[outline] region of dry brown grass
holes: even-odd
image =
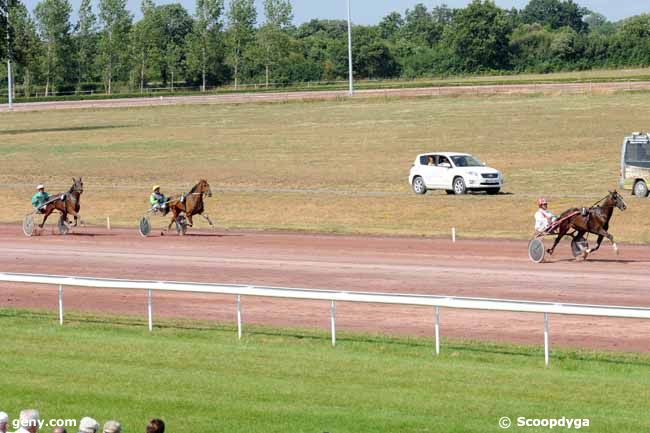
[[[36,182],[46,182],[52,190],[69,186],[71,176],[84,175],[83,217],[87,222],[100,224],[109,214],[114,224],[135,226],[135,221],[144,212],[151,183],[161,183],[166,191],[181,192],[204,176],[215,189],[227,189],[209,202],[209,212],[227,227],[326,231],[356,233],[426,235],[446,235],[453,225],[465,236],[529,237],[535,196],[548,195],[554,210],[589,204],[617,186],[620,145],[625,134],[647,128],[649,103],[644,93],[585,96],[424,98],[396,100],[367,100],[228,106],[189,106],[3,114],[0,118],[0,176],[1,194],[12,211],[1,215],[0,222],[17,222],[29,209],[29,197]],[[458,150],[472,153],[505,172],[508,195],[451,197],[435,192],[422,198],[411,194],[406,177],[415,154],[431,150]],[[647,225],[650,200],[629,199],[630,210],[616,217],[611,231],[626,241],[650,242],[650,229]],[[286,190],[322,190],[314,193],[292,192]]]

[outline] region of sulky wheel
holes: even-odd
[[[528,247],[528,253],[530,260],[536,263],[540,263],[544,260],[546,251],[542,239],[534,239],[529,242]]]
[[[24,234],[29,237],[31,237],[34,233],[34,224],[33,215],[28,215],[24,217],[22,226]]]
[[[141,236],[146,237],[150,234],[151,230],[151,225],[148,217],[144,216],[139,220],[139,232]]]

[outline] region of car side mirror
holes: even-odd
[[[451,166],[449,163],[441,163],[440,166],[448,169],[452,167]]]
[[[486,167],[487,165],[487,163],[486,162],[482,162],[482,166]]]

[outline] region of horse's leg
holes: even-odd
[[[558,234],[552,247],[546,251],[551,255],[552,255],[556,247],[560,241],[566,234],[569,229],[568,225],[567,227],[560,227],[559,230]]]
[[[187,219],[188,223],[189,228],[190,227],[193,227],[193,223],[192,216],[191,214],[186,214]]]
[[[177,212],[175,208],[172,208],[172,218],[167,228],[167,231],[170,231],[173,224],[176,222],[177,218]]]
[[[39,224],[39,228],[43,228],[46,221],[50,215],[54,210],[54,207],[52,206],[47,206],[44,214],[43,219],[40,225]]]
[[[205,219],[206,219],[210,226],[214,227],[214,224],[213,223],[207,214],[201,214],[201,216]]]
[[[617,255],[619,254],[619,250],[613,236],[610,234],[604,229],[600,229],[598,233],[598,239],[596,247],[589,252],[593,252],[599,249],[602,242],[603,238],[607,238],[612,244],[614,250]]]

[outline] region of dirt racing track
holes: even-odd
[[[88,109],[177,105],[212,104],[235,104],[322,100],[330,100],[348,97],[348,91],[322,91],[274,92],[263,92],[181,96],[150,97],[94,100],[33,102],[13,104],[13,111],[35,111],[69,109]],[[354,95],[363,98],[392,97],[420,97],[503,94],[509,95],[546,94],[589,94],[594,92],[636,91],[650,89],[650,81],[619,81],[615,82],[551,83],[529,84],[474,85],[447,86],[439,87],[357,90]],[[8,111],[8,104],[0,104],[0,112]]]
[[[184,237],[172,235],[141,238],[135,230],[76,229],[67,236],[54,235],[50,230],[31,238],[24,237],[19,225],[0,226],[0,271],[136,279],[174,280],[359,291],[409,293],[644,307],[650,307],[648,276],[650,248],[645,246],[621,245],[621,255],[617,257],[607,243],[586,262],[576,262],[571,258],[568,244],[563,242],[550,263],[534,264],[528,260],[526,241],[492,240],[460,240],[456,243],[443,239],[320,235],[250,232],[194,232]],[[650,321],[584,317],[550,316],[551,345],[650,352]],[[444,338],[462,338],[541,345],[543,341],[543,316],[539,314],[464,311],[443,309],[441,313],[441,333]],[[340,303],[337,307],[337,327],[342,331],[431,336],[433,331],[433,311],[426,308]],[[329,306],[327,302],[242,298],[244,322],[276,326],[329,329]],[[235,301],[233,297],[168,293],[154,295],[154,316],[212,320],[229,323],[235,322]],[[135,315],[146,314],[145,292],[75,288],[65,288],[65,310]],[[0,283],[0,302],[3,307],[57,310],[57,291],[54,287]]]

